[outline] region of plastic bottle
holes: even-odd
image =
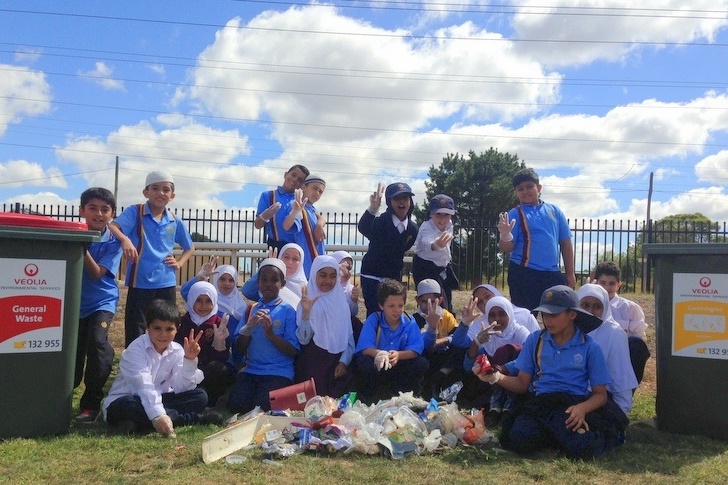
[[[463,387],[463,381],[457,381],[446,389],[441,392],[439,397],[448,403],[451,403],[456,400],[458,394]]]

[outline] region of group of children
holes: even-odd
[[[459,288],[451,260],[455,203],[451,197],[439,193],[428,202],[429,218],[419,227],[412,219],[413,191],[403,182],[377,187],[357,227],[370,243],[362,260],[360,278],[367,316],[363,324],[357,318],[359,289],[350,282],[354,260],[346,251],[325,255],[325,220],[314,207],[326,188],[325,181],[298,164],[286,171],[283,186],[261,195],[255,226],[265,230],[271,252],[240,291],[237,285],[237,269],[211,258],[181,290],[186,312],[183,316],[176,307],[176,273],[195,249],[185,225],[165,207],[174,197],[174,177],[161,170],[147,175],[143,193],[148,202],[129,207],[114,220],[116,206],[112,193],[102,188],[89,189],[81,195],[81,213],[91,229],[102,232],[101,241],[91,245],[85,259],[76,383],[86,382],[78,419],[93,420],[101,410],[108,424],[127,430],[153,429],[165,436],[174,436],[177,424],[220,423],[223,417],[213,408],[225,393],[230,412],[247,412],[257,406],[269,410],[269,392],[313,378],[318,394],[337,397],[354,388],[363,402],[408,391],[431,399],[457,380],[466,382],[463,395],[488,396],[489,421],[503,423],[503,443],[525,453],[555,442],[571,456],[596,456],[618,442],[619,419],[628,412],[649,351],[644,343],[644,315],[636,305],[619,297],[619,269],[613,264],[598,265],[594,283],[574,292],[573,250],[570,231],[559,208],[541,201],[537,174],[528,168],[517,173],[512,182],[520,204],[499,219],[500,247],[510,255],[509,273],[510,301],[491,285],[479,285],[458,320],[452,308],[452,290]],[[114,356],[107,334],[119,298],[116,273],[122,253],[127,257],[125,330],[126,342],[118,373],[102,406],[103,390]],[[414,246],[413,273],[417,287],[417,310],[412,316],[405,312],[407,289],[401,282],[404,253]],[[609,402],[620,412],[594,417]],[[487,356],[494,368],[484,371],[482,355]],[[171,254],[175,242],[184,250],[179,257]],[[541,329],[533,313],[541,312],[545,329]],[[560,273],[559,257],[563,256],[567,275]],[[378,214],[384,197],[387,210]],[[518,399],[529,393],[536,398]]]

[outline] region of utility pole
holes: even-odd
[[[115,167],[115,172],[114,193],[114,197],[118,202],[118,189],[119,169],[119,158],[120,157],[116,156]]]
[[[649,183],[646,217],[646,233],[645,242],[648,244],[652,242],[652,231],[651,208],[651,202],[653,191],[653,172],[650,172]],[[651,260],[647,257],[647,261],[642,265],[644,269],[643,278],[643,292],[646,288],[651,290]],[[642,256],[644,260],[644,255],[642,255]]]

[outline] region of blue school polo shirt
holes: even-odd
[[[611,380],[604,356],[596,342],[577,327],[575,334],[564,346],[558,347],[549,333],[544,330],[542,347],[539,353],[540,366],[536,362],[536,347],[542,332],[534,332],[528,337],[516,362],[516,367],[521,371],[532,376],[536,395],[563,392],[578,396],[585,396],[589,394],[589,383],[593,386],[610,384]]]
[[[362,329],[355,352],[359,353],[368,348],[374,348],[387,351],[394,350],[399,351],[412,350],[421,355],[424,349],[424,344],[421,331],[414,319],[405,314],[400,317],[400,321],[398,327],[393,330],[386,322],[382,311],[371,313],[367,318]],[[381,329],[378,344],[376,339],[377,329]]]
[[[293,380],[294,376],[294,357],[282,353],[265,335],[264,329],[260,324],[253,328],[250,345],[247,350],[248,363],[243,371],[255,375],[270,375],[281,376]],[[296,335],[296,310],[286,303],[279,297],[267,303],[259,301],[253,306],[249,314],[251,316],[261,309],[270,309],[270,316],[273,323],[273,332],[288,342],[300,351],[300,344]],[[237,330],[239,331],[247,320],[247,314],[242,320]]]
[[[510,262],[540,271],[560,271],[560,250],[559,241],[571,239],[571,232],[564,214],[558,207],[552,204],[541,202],[538,206],[522,205],[520,207],[525,215],[525,221],[522,221],[518,209],[514,208],[509,211],[509,217],[517,222],[512,231],[513,236],[514,248],[510,255]]]
[[[107,228],[101,235],[100,241],[92,243],[88,249],[91,256],[100,267],[106,268],[106,274],[97,280],[92,278],[85,267],[83,271],[80,304],[80,318],[84,318],[97,311],[107,311],[115,314],[119,296],[119,292],[116,279],[122,255],[122,249],[120,243]]]
[[[314,231],[318,218],[318,213],[314,206],[310,204],[306,204],[304,211],[309,232],[304,230],[304,219],[296,219],[293,225],[289,231],[293,236],[294,242],[300,246],[304,252],[304,257],[303,262],[305,275],[310,279],[310,271],[312,263],[316,256],[326,254],[325,249],[325,241],[317,243],[313,240]],[[290,213],[289,209],[286,213]]]
[[[275,215],[265,226],[265,232],[266,236],[274,240],[281,241],[288,243],[294,242],[293,235],[283,230],[283,223],[288,213],[286,210],[294,199],[294,193],[285,192],[280,185],[274,192],[275,201],[280,203],[281,207]],[[273,202],[271,199],[271,191],[266,191],[260,195],[256,214],[259,215],[269,207]]]
[[[186,251],[193,247],[192,239],[182,219],[175,216],[167,209],[159,222],[152,216],[150,207],[148,202],[142,206],[144,211],[142,216],[143,238],[140,250],[138,225],[139,219],[139,211],[137,205],[128,206],[114,221],[137,248],[139,254],[137,263],[128,262],[125,280],[126,286],[144,289],[155,289],[176,286],[176,270],[170,267],[163,262],[166,257],[172,254],[175,243],[179,244]]]

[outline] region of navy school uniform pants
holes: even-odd
[[[162,403],[166,412],[175,426],[186,425],[199,422],[199,413],[203,411],[208,401],[207,393],[200,387],[180,393],[162,393]],[[134,422],[138,429],[152,429],[152,424],[146,413],[139,397],[135,395],[126,395],[117,399],[110,404],[106,411],[106,420],[109,424],[115,426],[126,420]]]

